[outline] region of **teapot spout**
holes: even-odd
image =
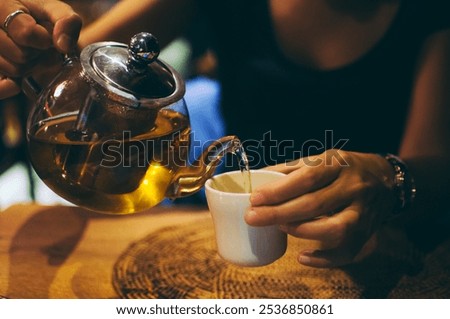
[[[234,153],[242,151],[242,145],[237,136],[225,136],[211,143],[207,148],[193,164],[179,170],[175,175],[169,188],[166,193],[166,197],[173,199],[181,197],[185,197],[191,195],[200,190],[208,179],[212,177],[216,169],[219,165],[223,157],[228,153]]]

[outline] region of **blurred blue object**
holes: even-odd
[[[190,117],[191,129],[191,145],[189,157],[189,162],[191,163],[200,156],[203,150],[212,142],[225,135],[225,125],[221,114],[220,105],[220,99],[221,91],[220,84],[214,80],[203,76],[199,76],[186,81],[186,88],[185,99]],[[206,203],[204,189],[191,196],[171,201],[165,200],[163,203],[167,205],[171,203],[182,204],[202,204]],[[215,171],[220,171],[220,167]]]
[[[186,82],[186,90],[185,99],[190,116],[191,128],[191,143],[190,162],[200,155],[207,145],[225,135],[225,127],[220,108],[220,85],[217,81],[204,77],[197,77]]]

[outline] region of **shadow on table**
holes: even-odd
[[[10,265],[9,276],[10,280],[7,296],[11,298],[19,294],[23,298],[36,298],[36,296],[43,298],[48,297],[49,288],[56,275],[59,268],[70,255],[75,248],[82,237],[88,221],[92,214],[76,207],[51,207],[43,210],[37,213],[27,220],[17,232],[12,241],[9,252],[10,258]]]

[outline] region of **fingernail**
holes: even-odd
[[[306,256],[302,254],[302,255],[299,256],[298,261],[300,263],[305,265],[309,265],[311,262],[311,258],[308,256]]]
[[[312,260],[311,256],[314,254],[314,250],[307,249],[302,251],[298,258],[298,262],[302,264],[309,265],[311,264]]]
[[[58,48],[67,53],[73,48],[74,44],[75,44],[73,39],[69,36],[66,34],[62,34],[58,39],[56,44]]]
[[[263,196],[262,194],[258,192],[253,192],[250,198],[250,201],[253,206],[257,206],[263,204],[264,200]]]
[[[250,223],[256,218],[257,214],[255,211],[250,209],[250,210],[247,211],[245,215],[245,219],[247,223]]]

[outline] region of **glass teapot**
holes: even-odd
[[[66,57],[61,71],[45,89],[39,89],[31,78],[24,81],[24,92],[36,102],[28,118],[27,132],[30,160],[39,177],[56,193],[74,204],[100,212],[122,214],[137,212],[154,206],[164,199],[187,196],[199,190],[213,173],[224,153],[240,151],[240,141],[234,136],[226,136],[212,143],[193,164],[188,165],[190,138],[190,128],[189,117],[184,98],[184,82],[178,73],[170,66],[158,59],[159,47],[156,38],[148,33],[139,33],[132,38],[129,45],[113,42],[101,42],[87,46],[78,57],[74,55]]]

